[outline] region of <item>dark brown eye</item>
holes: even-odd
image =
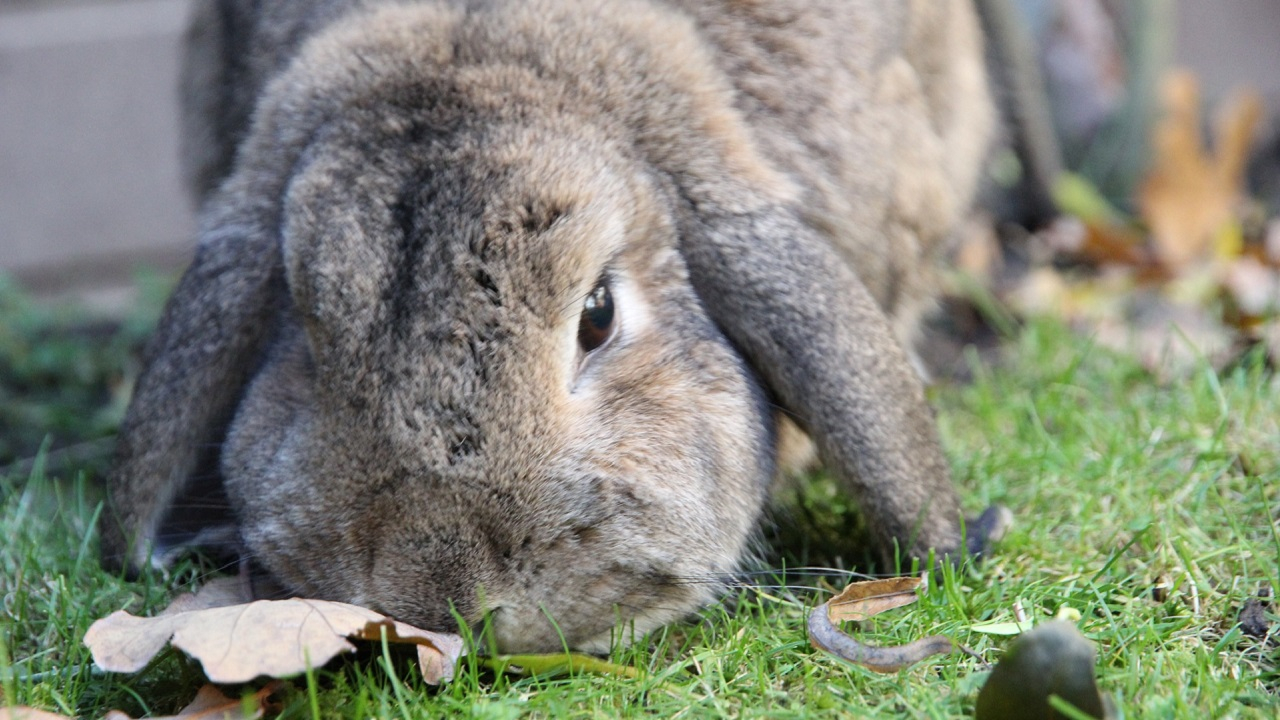
[[[591,352],[606,342],[612,333],[615,313],[611,294],[607,285],[602,281],[586,297],[580,319],[578,334],[578,341],[583,352]]]

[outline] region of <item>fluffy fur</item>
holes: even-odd
[[[777,472],[779,421],[785,415],[811,436],[822,460],[862,503],[885,549],[954,552],[962,545],[959,507],[922,389],[903,348],[931,294],[930,262],[970,201],[991,121],[978,28],[966,1],[561,0],[433,2],[223,0],[198,6],[185,74],[188,171],[203,208],[198,255],[167,306],[120,438],[103,547],[108,560],[135,567],[186,543],[229,537],[288,592],[360,603],[426,627],[451,628],[450,602],[469,623],[488,617],[504,651],[607,648],[620,621],[643,633],[712,599],[713,585],[685,581],[734,570]],[[603,347],[585,354],[576,340],[583,299],[603,279],[614,293],[617,331]],[[226,498],[231,514],[190,510]]]

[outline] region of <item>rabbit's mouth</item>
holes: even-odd
[[[548,603],[521,598],[519,603],[491,605],[483,619],[474,625],[476,637],[482,638],[481,646],[490,645],[503,653],[551,652],[571,650],[605,655],[614,647],[627,645],[654,629],[685,617],[710,600],[713,591],[709,587],[678,586],[672,582],[648,582],[625,590],[615,577],[595,584],[608,587],[584,590],[567,584],[557,589],[563,596]],[[601,599],[600,592],[621,594],[611,602]]]

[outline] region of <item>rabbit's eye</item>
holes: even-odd
[[[601,281],[586,297],[580,319],[578,334],[578,341],[583,352],[591,352],[605,343],[612,333],[615,313],[612,297],[607,285]]]

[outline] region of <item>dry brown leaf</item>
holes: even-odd
[[[838,594],[827,602],[829,616],[832,622],[853,621],[862,621],[885,611],[913,603],[918,599],[916,591],[923,582],[920,577],[896,577],[851,583]]]
[[[1204,148],[1200,134],[1200,100],[1198,84],[1193,75],[1185,71],[1169,73],[1163,84],[1162,91],[1166,114],[1152,132],[1153,165],[1139,192],[1139,208],[1151,231],[1157,253],[1162,261],[1175,271],[1210,257],[1213,244],[1232,222],[1234,209],[1243,195],[1243,173],[1254,131],[1261,115],[1261,104],[1255,92],[1241,93],[1222,109],[1215,131],[1216,154],[1211,154]]]
[[[461,637],[418,629],[355,605],[317,600],[293,599],[191,609],[201,604],[196,600],[185,601],[180,611],[142,619],[121,610],[92,624],[84,639],[99,667],[110,672],[137,672],[169,643],[201,662],[207,678],[216,683],[240,683],[261,676],[281,678],[298,675],[310,667],[320,667],[340,653],[355,650],[347,638],[379,641],[385,632],[388,642],[416,644],[423,680],[434,685],[452,678],[454,667],[463,650]]]
[[[151,720],[256,720],[264,715],[268,709],[278,712],[278,708],[273,707],[270,698],[282,687],[278,681],[273,681],[254,693],[243,698],[233,698],[226,695],[214,685],[208,684],[201,687],[194,699],[175,715],[155,717]],[[101,720],[133,720],[130,716],[118,710],[114,710],[107,713]]]
[[[281,687],[280,683],[272,681],[246,699],[229,697],[212,684],[207,684],[200,689],[195,699],[175,715],[172,719],[207,720],[255,720],[263,716],[269,705],[268,699]]]
[[[843,620],[864,620],[878,614],[917,601],[916,589],[923,583],[919,577],[902,577],[852,583],[836,596],[810,612],[807,625],[810,642],[816,647],[843,659],[882,673],[892,673],[934,655],[950,653],[954,646],[948,638],[938,635],[930,636],[899,646],[873,646],[862,643],[839,630],[834,623]]]
[[[1080,256],[1096,264],[1119,264],[1148,269],[1152,264],[1151,258],[1142,243],[1142,237],[1130,227],[1115,225],[1085,224],[1084,240],[1079,251]]]
[[[1104,217],[1093,220],[1063,215],[1035,234],[1058,256],[1086,262],[1096,266],[1111,265],[1123,265],[1147,270],[1153,268],[1154,262],[1145,246],[1145,237],[1129,224]]]

